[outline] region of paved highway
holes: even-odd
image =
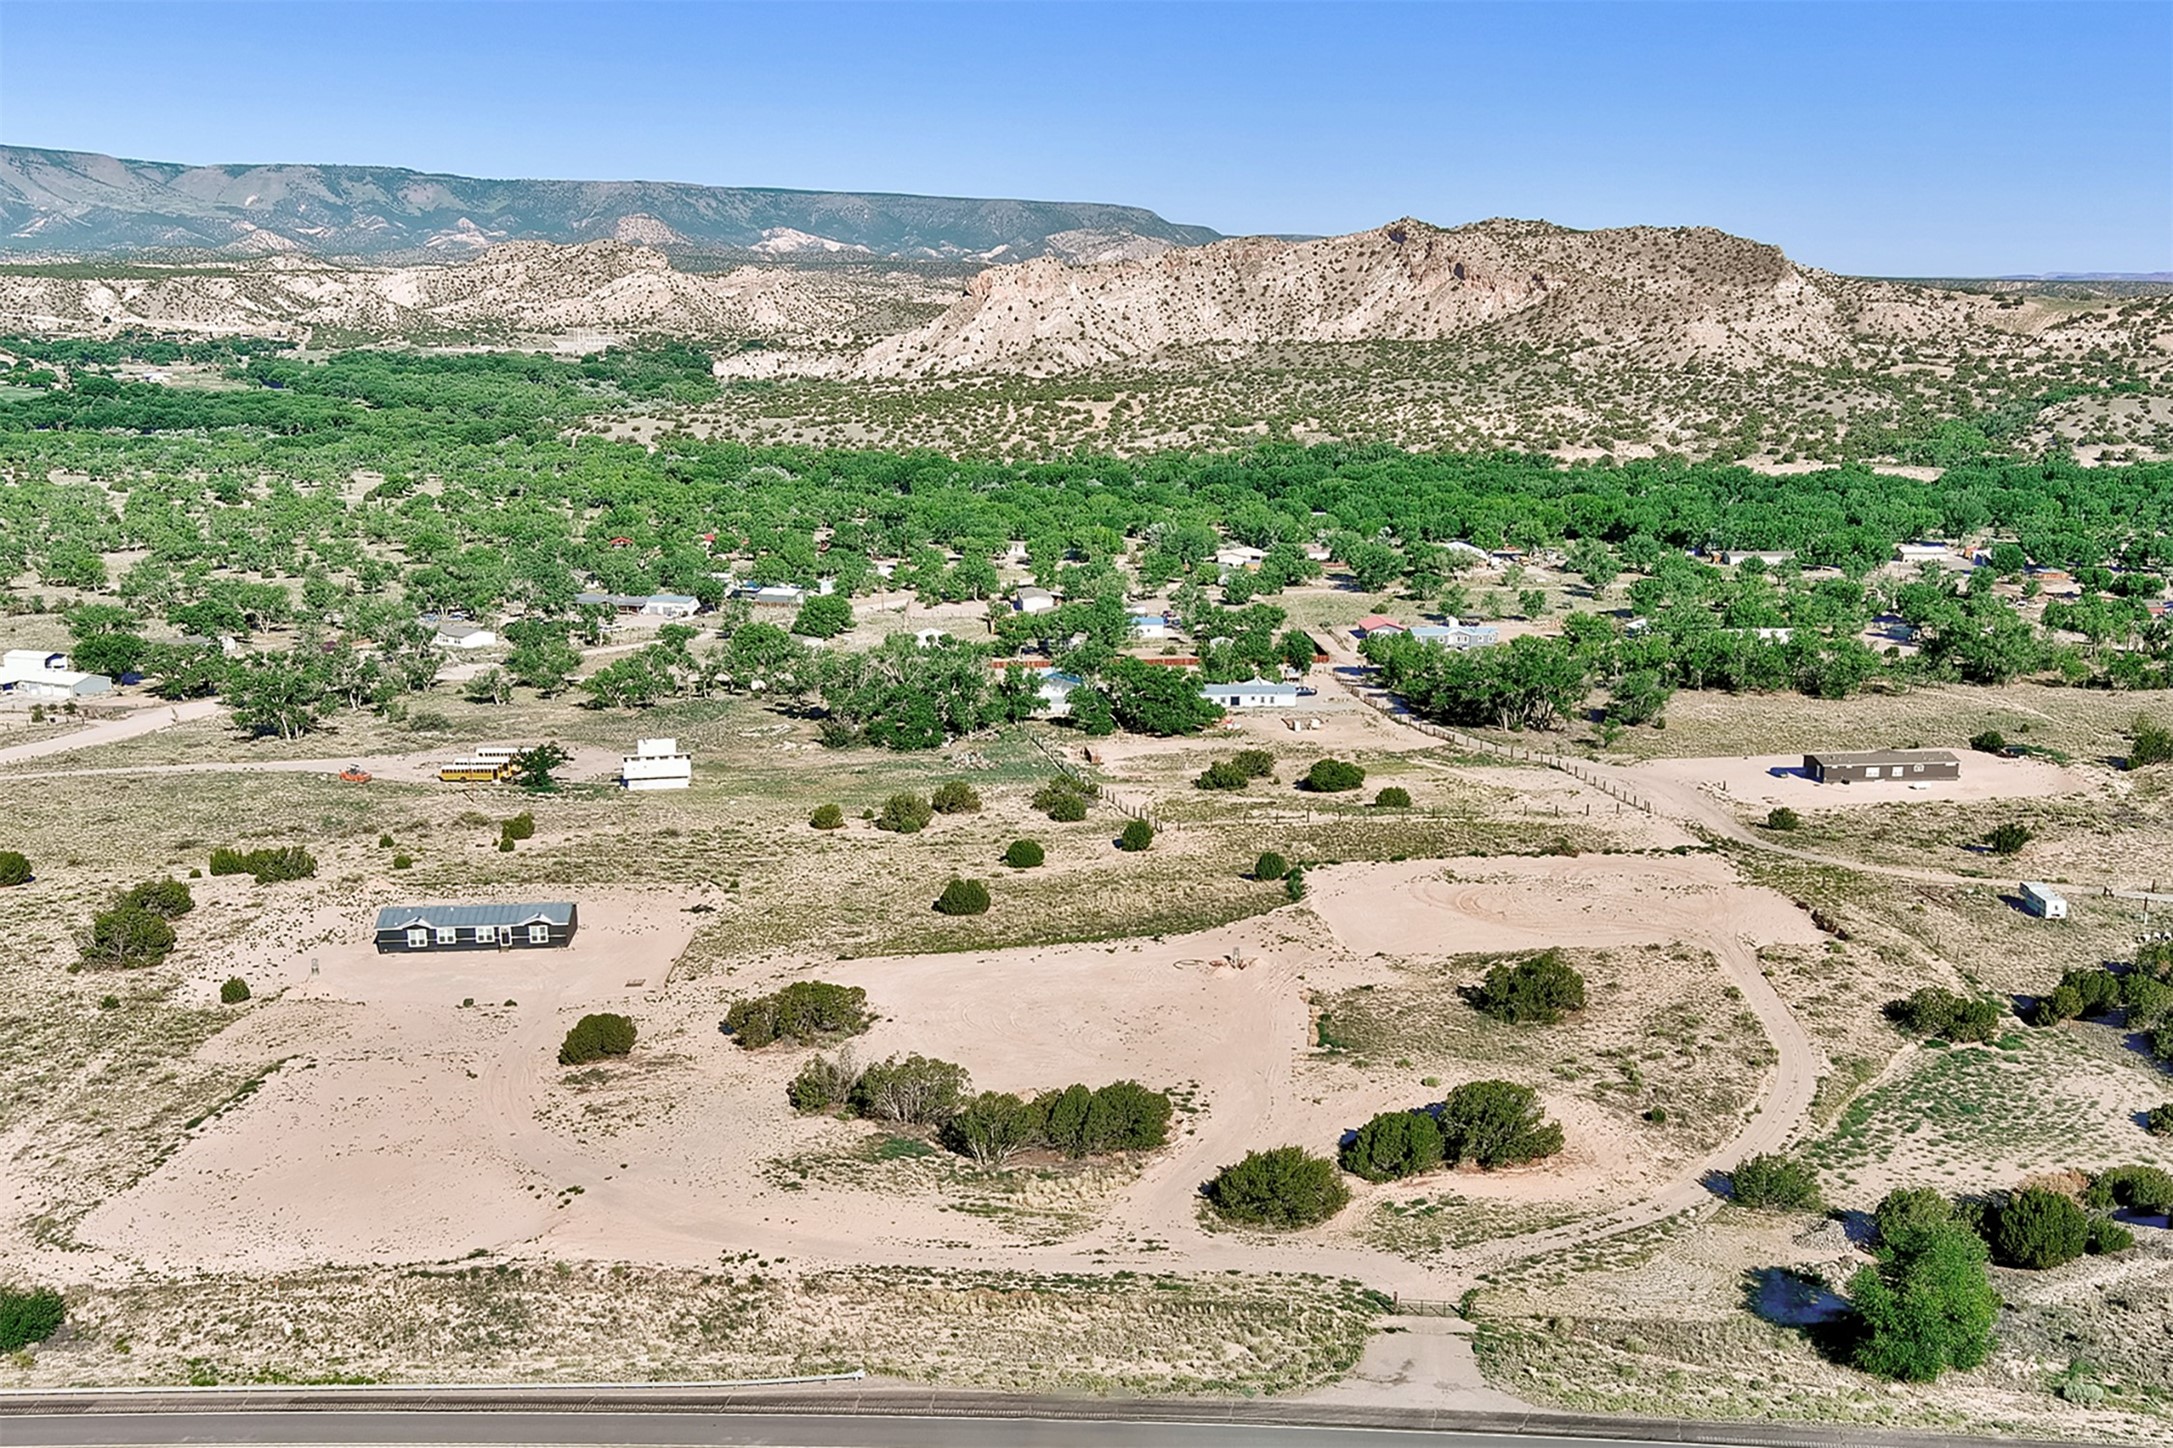
[[[776,1448],[1517,1448],[1616,1448],[1652,1442],[1740,1445],[1744,1448],[1973,1448],[1993,1440],[1826,1425],[1763,1423],[1727,1424],[1507,1415],[1353,1414],[1345,1421],[1275,1422],[1273,1404],[1174,1405],[1212,1418],[1158,1422],[1151,1402],[1066,1403],[1046,1417],[957,1410],[850,1412],[674,1409],[643,1412],[609,1408],[558,1410],[508,1406],[494,1410],[343,1408],[327,1405],[298,1409],[110,1410],[86,1403],[82,1411],[16,1411],[0,1396],[0,1444],[7,1448],[172,1448],[176,1445],[226,1445],[249,1448],[393,1445],[397,1448],[513,1448],[517,1445],[599,1445],[604,1448],[722,1448],[726,1445],[772,1445]]]
[[[1546,1443],[1555,1448],[1599,1448],[1622,1440],[1521,1436],[1368,1428],[1108,1421],[677,1413],[421,1412],[308,1411],[65,1415],[0,1418],[0,1442],[11,1448],[136,1448],[140,1445],[610,1445],[614,1448],[692,1448],[696,1445],[777,1445],[781,1448],[1502,1448],[1515,1443]]]

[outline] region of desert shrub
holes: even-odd
[[[2106,1217],[2094,1216],[2090,1219],[2085,1251],[2091,1255],[2108,1255],[2130,1249],[2135,1245],[2135,1234],[2125,1225]]]
[[[139,907],[122,906],[107,910],[94,917],[83,942],[82,953],[86,963],[127,967],[154,964],[171,952],[175,944],[175,931],[165,918]]]
[[[834,830],[843,827],[845,821],[842,809],[837,803],[825,803],[816,807],[809,817],[809,823],[812,828],[823,831]]]
[[[2129,748],[2125,759],[2126,766],[2131,769],[2173,762],[2173,729],[2139,714],[2131,726]]]
[[[1317,1224],[1335,1215],[1350,1199],[1334,1162],[1307,1152],[1295,1145],[1248,1153],[1241,1161],[1222,1168],[1205,1188],[1205,1196],[1218,1213],[1231,1221],[1275,1228],[1297,1228]]]
[[[886,799],[875,819],[876,829],[899,833],[917,833],[933,819],[933,807],[927,799],[907,792],[900,792]]]
[[[1438,1117],[1446,1159],[1455,1164],[1470,1163],[1485,1169],[1537,1160],[1561,1151],[1564,1138],[1560,1124],[1546,1120],[1536,1092],[1530,1087],[1497,1079],[1468,1082],[1449,1092]]]
[[[1261,854],[1256,861],[1252,874],[1256,880],[1270,882],[1283,879],[1288,873],[1290,868],[1286,859],[1278,853],[1270,851]]]
[[[1129,852],[1138,852],[1146,850],[1152,845],[1155,835],[1153,828],[1146,821],[1134,819],[1127,823],[1117,838],[1117,848]]]
[[[2029,1016],[2030,1023],[2040,1026],[2051,1026],[2080,1016],[2085,1008],[2082,993],[2072,984],[2064,981],[2035,1002]]]
[[[49,1338],[60,1328],[65,1316],[65,1305],[60,1293],[46,1289],[21,1290],[0,1287],[0,1352],[13,1353]]]
[[[1102,787],[1076,774],[1051,774],[1034,793],[1034,808],[1047,813],[1060,799],[1089,800],[1102,793]]]
[[[529,810],[507,819],[501,824],[501,837],[508,840],[519,841],[533,838],[536,828],[534,816]]]
[[[1888,1003],[1886,1014],[1900,1028],[1919,1037],[1932,1037],[1958,1042],[1989,1042],[1997,1037],[2005,1014],[1998,1002],[1980,997],[1966,997],[1936,986],[1925,986],[1905,998]]]
[[[1096,1089],[1092,1094],[1086,1124],[1087,1152],[1154,1150],[1166,1144],[1174,1110],[1169,1095],[1128,1080],[1114,1082]]]
[[[0,851],[0,887],[19,885],[28,882],[32,877],[32,869],[28,857],[16,850]]]
[[[1491,968],[1473,996],[1474,1005],[1484,1013],[1507,1022],[1519,1024],[1553,1024],[1566,1014],[1582,1009],[1586,1001],[1585,984],[1580,973],[1564,961],[1558,951],[1550,950],[1518,962],[1499,964]]]
[[[235,976],[225,980],[220,989],[220,999],[223,1004],[233,1005],[248,1001],[251,997],[250,988],[241,977]]]
[[[1729,1174],[1734,1202],[1742,1206],[1762,1210],[1814,1210],[1820,1206],[1821,1198],[1816,1172],[1807,1162],[1786,1155],[1769,1153],[1751,1157],[1743,1161]]]
[[[2004,856],[2016,854],[2029,843],[2034,836],[2027,827],[2017,822],[2009,821],[1996,826],[1985,835],[1983,842],[1992,853]]]
[[[1287,900],[1293,903],[1301,902],[1307,894],[1307,887],[1304,869],[1299,866],[1293,866],[1284,875],[1283,882]]]
[[[968,1100],[963,1107],[942,1126],[942,1140],[951,1150],[968,1157],[984,1169],[1002,1167],[1015,1153],[1034,1144],[1039,1136],[1039,1118],[1034,1106],[1013,1093],[982,1092]]]
[[[2068,969],[2055,989],[2037,1001],[2031,1017],[2034,1024],[2048,1025],[2073,1018],[2106,1014],[2122,1004],[2128,992],[2121,978],[2105,968],[2092,967]],[[2141,989],[2146,996],[2155,981],[2151,981]]]
[[[1379,791],[1374,801],[1375,806],[1381,808],[1409,808],[1412,802],[1408,790],[1397,786],[1390,786]]]
[[[1230,762],[1250,779],[1273,779],[1275,762],[1272,752],[1260,749],[1240,750]]]
[[[2080,1016],[2093,1016],[2108,1013],[2123,1004],[2124,990],[2121,978],[2109,970],[2099,967],[2069,969],[2063,976],[2062,985],[2074,987],[2081,1004]]]
[[[568,1031],[558,1052],[558,1060],[561,1065],[578,1065],[609,1057],[622,1057],[631,1053],[636,1037],[635,1023],[624,1015],[613,1013],[592,1013],[583,1016]]]
[[[2173,986],[2137,968],[2120,979],[2120,1002],[2126,1009],[2126,1022],[2132,1028],[2139,1030],[2153,1030],[2173,1016]]]
[[[2151,1134],[2157,1136],[2173,1135],[2173,1103],[2167,1103],[2149,1109],[2145,1114],[2144,1128]]]
[[[984,914],[990,907],[990,895],[982,881],[952,877],[936,900],[934,908],[940,913],[955,916]]]
[[[1194,781],[1195,787],[1207,790],[1237,790],[1245,788],[1252,777],[1232,760],[1218,760],[1212,762]]]
[[[379,848],[392,848],[395,842],[392,836],[388,833],[382,833],[379,837],[378,844]]]
[[[1873,1220],[1880,1246],[1892,1250],[1906,1250],[1925,1232],[1953,1225],[1957,1220],[1952,1202],[1935,1190],[1928,1188],[1897,1188],[1888,1192],[1873,1211]]]
[[[970,1080],[963,1066],[914,1054],[902,1058],[892,1057],[865,1067],[848,1098],[855,1112],[865,1118],[899,1124],[939,1125],[958,1113],[970,1094]]]
[[[2155,1166],[2138,1164],[2112,1168],[2097,1175],[2085,1195],[2085,1203],[2102,1209],[2117,1207],[2152,1215],[2173,1214],[2173,1174]]]
[[[412,857],[405,854],[396,854],[391,861],[391,868],[395,870],[407,870],[412,868],[414,862]]]
[[[866,1007],[866,990],[816,981],[793,982],[768,995],[740,1000],[729,1009],[722,1028],[744,1048],[757,1049],[783,1039],[806,1045],[829,1037],[857,1034],[866,1029],[873,1019]]]
[[[1988,1216],[1988,1237],[1994,1257],[2004,1265],[2030,1270],[2044,1270],[2073,1260],[2085,1254],[2091,1237],[2089,1214],[2072,1199],[2041,1187],[2025,1187],[1997,1204]]]
[[[848,1102],[860,1073],[849,1048],[833,1058],[817,1055],[810,1059],[787,1087],[787,1100],[796,1111],[810,1113],[838,1109]]]
[[[1020,839],[1012,842],[1006,849],[1002,857],[1003,863],[1014,869],[1026,869],[1041,866],[1046,858],[1044,848],[1034,840]]]
[[[1340,1160],[1343,1169],[1370,1182],[1384,1182],[1420,1173],[1441,1165],[1446,1155],[1441,1127],[1429,1113],[1407,1110],[1382,1113],[1366,1123],[1341,1147]]]
[[[1999,755],[2006,747],[2006,740],[1999,730],[1987,729],[1971,737],[1968,742],[1970,748],[1976,751]]]
[[[1152,1150],[1165,1144],[1174,1110],[1168,1096],[1131,1081],[1120,1081],[1093,1090],[1081,1084],[1041,1094],[1031,1104],[1036,1114],[1037,1138],[1052,1148],[1077,1158],[1119,1150]]]
[[[1765,821],[1765,827],[1772,831],[1788,832],[1800,829],[1802,821],[1800,815],[1791,808],[1784,806],[1776,806],[1770,810]]]
[[[316,870],[316,860],[307,850],[299,846],[263,847],[245,851],[224,847],[215,848],[210,855],[209,868],[212,875],[250,874],[260,885],[312,877]]]
[[[1041,1094],[1034,1101],[1040,1137],[1055,1149],[1077,1156],[1087,1155],[1087,1122],[1092,1106],[1092,1091],[1081,1083],[1069,1087]]]
[[[1315,762],[1302,780],[1303,787],[1314,792],[1343,792],[1357,789],[1363,785],[1365,778],[1365,769],[1353,763],[1324,758]]]
[[[509,837],[501,836],[496,843],[496,849],[501,852],[513,852],[516,847],[514,840]]]
[[[939,785],[932,794],[930,804],[934,812],[948,815],[979,812],[982,807],[982,801],[976,790],[968,783],[962,780],[951,780]]]
[[[1044,811],[1048,818],[1054,822],[1065,823],[1082,821],[1088,816],[1085,796],[1074,794],[1064,794],[1055,798]]]
[[[192,893],[185,882],[168,878],[140,883],[121,895],[115,902],[117,907],[142,909],[168,920],[177,919],[191,911],[194,905]]]
[[[1948,1368],[1967,1369],[1981,1365],[1989,1355],[2000,1298],[1986,1275],[1986,1244],[1964,1227],[1951,1221],[1924,1227],[1883,1253],[1879,1265],[1860,1268],[1848,1285],[1858,1322],[1849,1360],[1861,1370],[1876,1376],[1905,1381],[1932,1381]]]

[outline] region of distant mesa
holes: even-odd
[[[290,165],[187,165],[18,146],[0,146],[0,253],[86,256],[181,250],[243,256],[288,248],[320,256],[373,260],[419,260],[509,240],[568,244],[614,240],[686,252],[747,251],[776,257],[820,253],[970,261],[1033,258],[1050,252],[1054,237],[1109,237],[1105,252],[1136,239],[1157,247],[1198,245],[1220,237],[1209,228],[1174,224],[1146,209],[1110,204],[721,187],[646,181],[501,180],[421,173],[394,167]]]

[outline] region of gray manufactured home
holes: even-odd
[[[1803,772],[1818,783],[1907,782],[1950,781],[1959,779],[1959,761],[1953,753],[1942,750],[1888,750],[1804,755]]]
[[[578,927],[576,906],[569,902],[525,904],[389,906],[378,912],[374,942],[379,953],[516,949],[563,947],[569,944]]]

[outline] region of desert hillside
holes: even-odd
[[[1143,208],[1107,204],[721,187],[665,182],[486,179],[374,166],[194,165],[0,145],[0,252],[58,257],[185,249],[245,256],[283,253],[386,259],[468,255],[502,241],[536,240],[565,244],[611,239],[691,251],[746,249],[775,254],[850,252],[903,257],[994,259],[1075,253],[1081,236],[1113,238],[1092,248],[1098,252],[1197,244],[1217,237],[1208,228],[1174,224]]]
[[[710,340],[761,336],[818,345],[826,338],[889,333],[931,314],[956,293],[955,281],[887,261],[814,268],[750,263],[713,274],[679,270],[656,249],[611,241],[564,247],[528,242],[498,245],[463,263],[375,267],[284,256],[243,263],[120,266],[0,272],[0,330],[97,333],[132,328],[194,333],[520,340],[602,334],[666,334]]]
[[[2039,320],[1987,297],[1843,278],[1795,264],[1774,247],[1708,229],[1629,228],[1580,232],[1540,222],[1497,220],[1446,229],[1406,218],[1375,230],[1299,243],[1249,237],[1081,268],[1046,259],[984,270],[942,318],[871,348],[860,369],[869,376],[901,376],[989,370],[1071,371],[1208,347],[1255,348],[1296,344],[1443,341],[1485,332],[1497,339],[1632,352],[1648,363],[1708,359],[1739,367],[1765,361],[1832,363],[1850,359],[1866,337],[1944,336],[1984,326],[2010,332]]]

